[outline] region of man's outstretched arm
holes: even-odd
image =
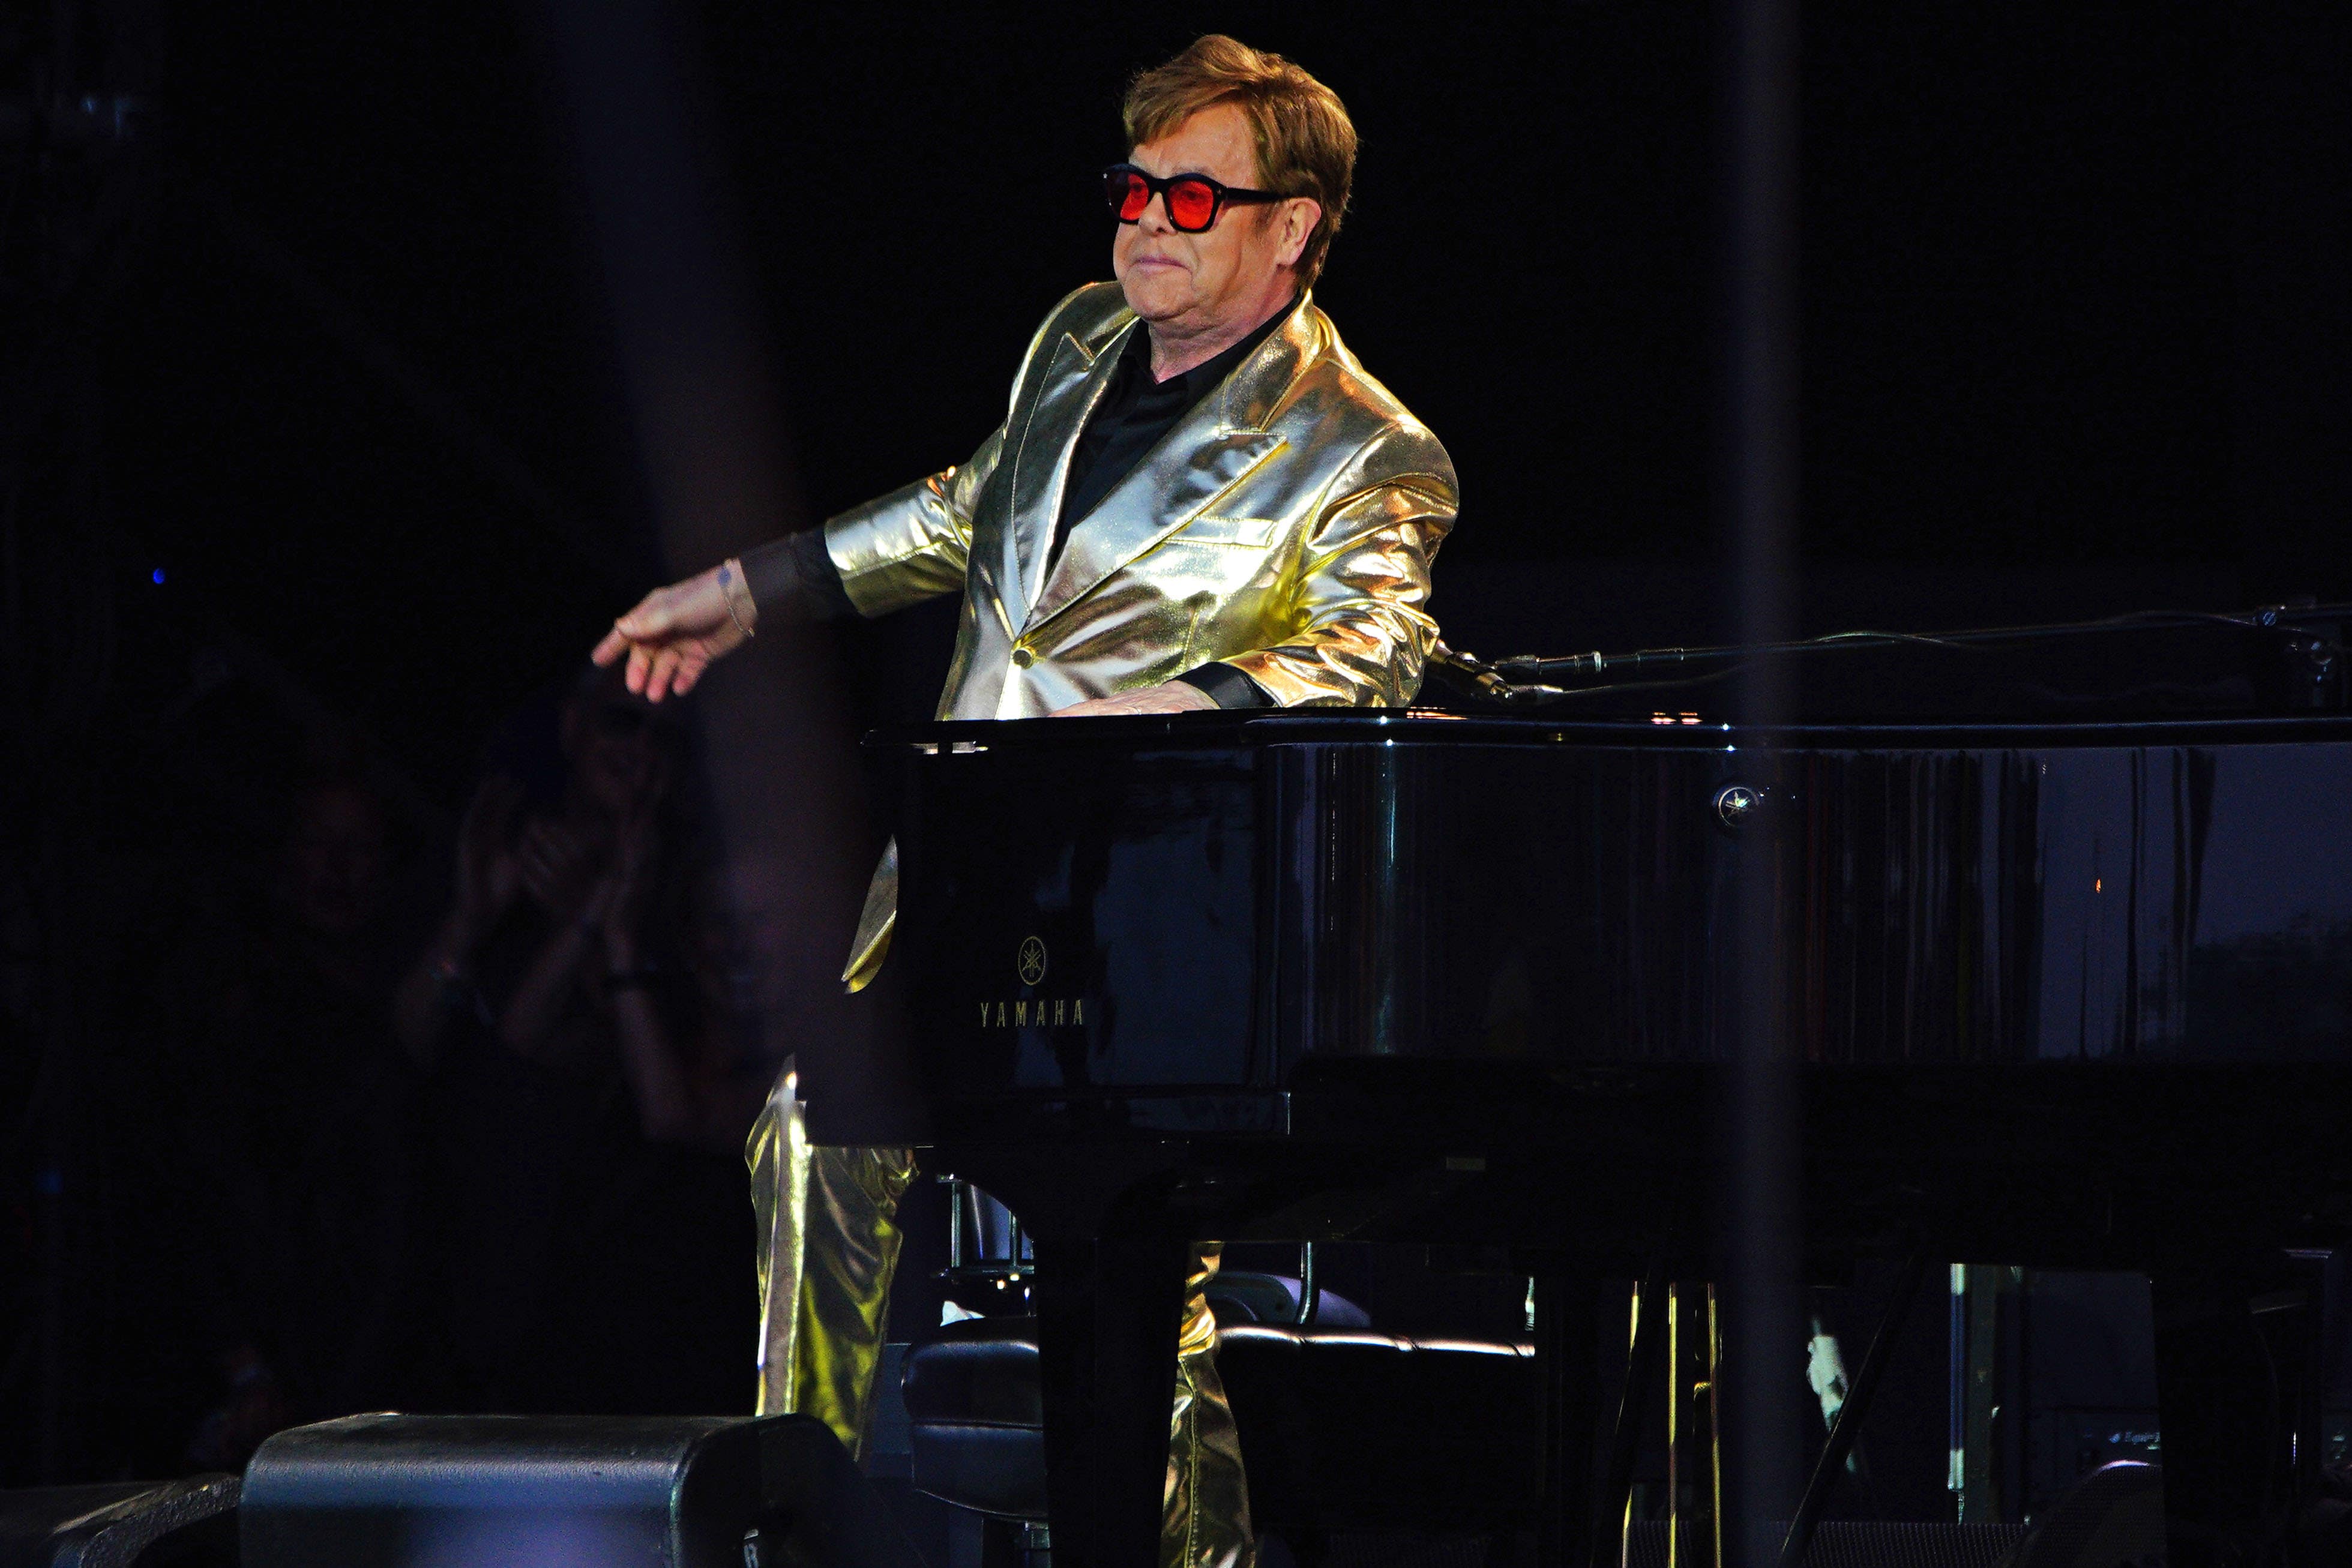
[[[627,689],[655,702],[689,692],[710,664],[753,637],[762,616],[789,622],[879,613],[961,588],[969,549],[971,508],[1001,448],[1002,430],[990,436],[971,460],[834,519],[824,527],[785,537],[698,575],[653,591],[618,620],[591,654],[600,667],[627,657]]]

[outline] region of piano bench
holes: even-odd
[[[1540,1494],[1541,1397],[1530,1345],[1456,1340],[1416,1340],[1370,1333],[1244,1324],[1219,1331],[1218,1365],[1239,1427],[1256,1528],[1307,1534],[1360,1531],[1493,1531],[1532,1528]],[[1047,1507],[1034,1319],[1000,1318],[960,1322],[908,1356],[904,1381],[915,1487],[947,1502],[1004,1520],[1043,1521]]]
[[[1002,1519],[1042,1521],[1046,1518],[1045,1473],[1036,1319],[1024,1316],[967,1319],[943,1327],[940,1339],[915,1348],[906,1357],[901,1386],[909,1422],[911,1481],[917,1489],[957,1506]]]

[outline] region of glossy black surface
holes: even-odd
[[[1168,1179],[1222,1236],[1387,1236],[1560,1247],[1623,1262],[1661,1248],[1702,1252],[1718,1145],[1712,1091],[1726,1053],[1732,882],[1751,857],[1774,881],[1775,1048],[1803,1069],[1813,1250],[1845,1256],[1909,1228],[1940,1234],[1952,1255],[2126,1268],[2212,1232],[2314,1239],[2352,1208],[2352,1177],[2326,1153],[2352,1099],[2352,717],[1793,728],[1759,736],[1700,725],[1299,713],[947,727],[876,739],[903,761],[901,965],[934,1140],[1040,1229],[1087,1233],[1136,1181]],[[1630,1188],[1598,1205],[1559,1198],[1598,1184]]]
[[[908,749],[900,962],[919,972],[923,1037],[962,1092],[1139,1093],[1286,1086],[1310,1060],[1356,1057],[1617,1064],[1720,1061],[1717,1007],[1727,879],[1743,856],[1767,857],[1779,887],[1780,1049],[1810,1063],[2329,1061],[2345,1057],[2352,993],[2352,719],[1786,731],[1760,737],[1711,727],[1287,715],[1118,725],[1003,724],[883,741]],[[1019,952],[1033,940],[1048,966],[1037,984],[1023,979]],[[1736,788],[1756,803],[1733,825],[1717,799]]]
[[[2242,1318],[2268,1257],[2352,1238],[2352,1163],[2337,1154],[2352,1096],[2352,716],[1814,727],[1753,734],[1698,723],[1297,713],[950,726],[875,738],[900,765],[901,915],[892,963],[913,1014],[932,1159],[1008,1200],[1036,1236],[1055,1529],[1103,1562],[1142,1552],[1154,1516],[1181,1238],[1365,1238],[1503,1247],[1556,1305],[1545,1343],[1585,1343],[1600,1275],[1707,1270],[1722,1192],[1734,882],[1759,859],[1772,880],[1775,1049],[1800,1070],[1804,1247],[1816,1268],[1873,1251],[2146,1271]],[[2239,1417],[2179,1392],[2233,1386],[2164,1335],[2168,1444],[2235,1453]],[[2217,1481],[2175,1543],[2256,1531],[2254,1482]],[[1552,1362],[1554,1404],[1571,1412],[1590,1397],[1573,1356]],[[1582,1458],[1560,1459],[1562,1519],[1580,1518]]]

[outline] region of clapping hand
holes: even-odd
[[[515,852],[523,887],[542,908],[557,918],[585,915],[588,900],[595,890],[604,860],[600,849],[563,824],[536,818],[525,828]]]
[[[510,778],[494,775],[482,782],[469,803],[459,831],[457,871],[458,918],[470,939],[479,940],[497,925],[522,886],[520,868],[509,838],[512,821],[524,795],[523,785]]]

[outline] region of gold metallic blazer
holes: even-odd
[[[957,646],[937,714],[945,719],[1039,717],[1080,701],[1160,683],[1211,660],[1234,664],[1283,705],[1402,706],[1412,698],[1438,630],[1426,612],[1432,560],[1458,508],[1454,469],[1438,440],[1356,361],[1310,296],[1068,533],[1058,561],[1048,559],[1075,443],[1139,323],[1115,282],[1076,290],[1049,314],[1026,351],[1004,421],[969,461],[829,520],[824,542],[853,604],[869,617],[954,591],[965,595]],[[895,916],[895,857],[885,855],[845,977],[856,989],[877,967]]]
[[[1115,282],[1084,287],[1057,305],[1030,343],[1004,420],[970,461],[829,520],[825,542],[852,602],[868,617],[952,591],[965,593],[958,645],[938,710],[941,718],[1034,717],[1089,698],[1159,683],[1213,659],[1241,668],[1282,705],[1401,706],[1413,695],[1437,628],[1425,612],[1432,558],[1456,514],[1456,477],[1443,446],[1351,355],[1310,297],[1069,532],[1059,561],[1047,562],[1074,445],[1138,322]]]

